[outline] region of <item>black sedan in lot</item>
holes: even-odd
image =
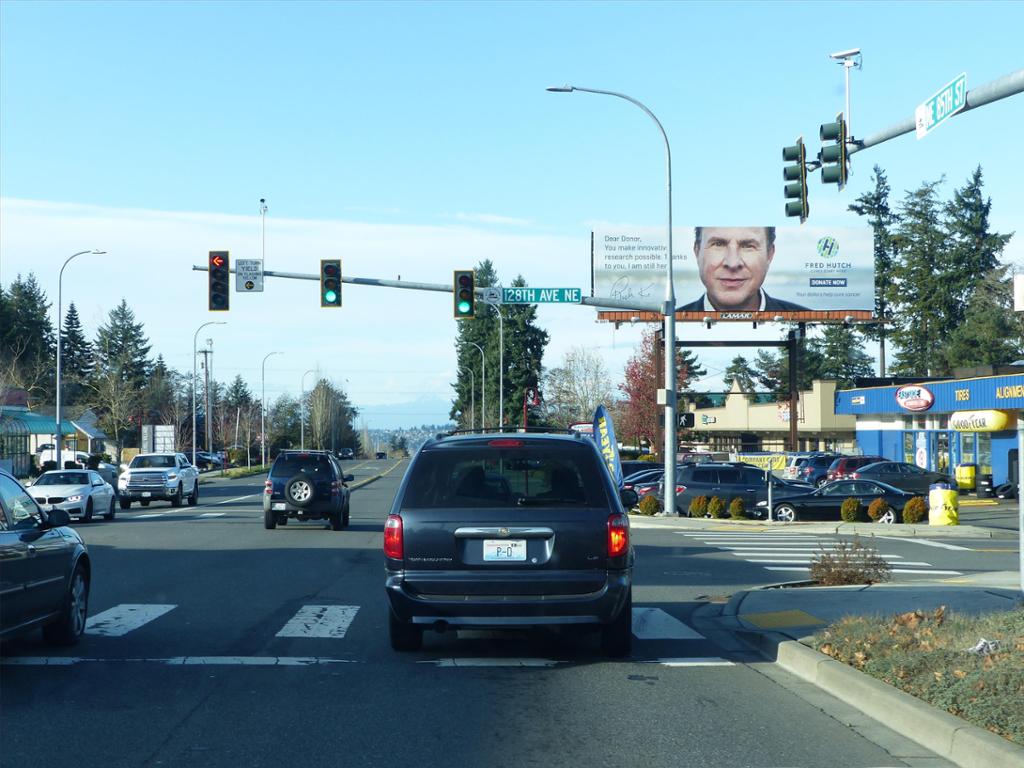
[[[878,522],[887,523],[902,523],[902,511],[905,503],[917,495],[874,480],[843,480],[833,482],[811,492],[792,495],[781,495],[772,497],[773,519],[782,522],[791,522],[799,520],[840,520],[840,511],[843,501],[848,498],[858,498],[865,510],[876,498],[882,498],[888,507]],[[767,501],[762,501],[757,504],[758,516],[764,518],[767,510]]]
[[[929,486],[935,483],[949,483],[953,489],[957,487],[955,480],[945,473],[936,472],[925,470],[913,464],[901,462],[881,461],[860,467],[847,476],[851,479],[858,479],[878,481],[908,492],[912,492],[919,495],[928,494]]]
[[[627,509],[637,503],[634,491],[616,489],[594,442],[586,437],[550,434],[443,436],[425,443],[412,462],[397,493],[384,530],[385,586],[390,605],[389,638],[394,650],[413,651],[421,646],[424,629],[474,628],[515,629],[532,626],[591,627],[601,632],[603,650],[610,656],[628,655],[632,641],[631,596],[633,557]]]

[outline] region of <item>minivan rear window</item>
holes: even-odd
[[[447,448],[422,452],[413,466],[402,504],[406,508],[468,507],[607,506],[602,467],[593,452],[575,447],[528,445],[524,447],[494,448]]]

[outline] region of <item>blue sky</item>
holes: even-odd
[[[77,302],[89,333],[124,295],[158,347],[179,369],[191,368],[191,333],[207,319],[204,277],[190,268],[205,261],[207,249],[230,248],[233,258],[260,257],[258,198],[268,198],[266,268],[313,273],[321,257],[340,256],[351,275],[446,282],[452,271],[490,257],[506,283],[521,272],[530,284],[589,287],[589,231],[601,225],[658,226],[665,220],[664,156],[657,130],[639,110],[620,100],[585,94],[546,94],[546,85],[568,83],[625,92],[645,102],[663,122],[673,148],[675,223],[792,224],[782,216],[781,148],[802,133],[817,150],[817,127],[843,108],[843,72],[826,54],[855,46],[864,49],[864,67],[852,73],[852,133],[862,137],[912,115],[916,105],[965,70],[969,89],[1021,68],[1022,3],[371,3],[31,3],[6,0],[0,7],[0,284],[32,270],[55,300],[59,267],[69,253],[96,246],[110,255],[77,260],[64,276],[64,303]],[[349,389],[372,423],[372,405],[448,396],[454,375],[450,297],[346,286],[342,311],[319,310],[315,285],[277,280],[260,296],[234,297],[228,326],[214,329],[217,378],[241,374],[258,388],[261,351],[288,350],[267,366],[267,396],[298,391],[302,372],[317,367]],[[947,195],[981,164],[999,231],[1022,230],[1019,139],[1024,97],[1016,96],[955,118],[921,141],[910,135],[853,156],[853,175],[845,192],[811,181],[811,224],[836,227],[861,223],[844,208],[870,185],[871,165],[883,166],[896,195],[945,174]],[[553,336],[545,364],[553,366],[576,343],[600,350],[616,379],[640,332],[595,323],[592,310],[564,307],[542,309],[541,321]],[[777,338],[779,329],[684,326],[680,335]],[[724,362],[706,355],[716,389]],[[1007,256],[1024,264],[1024,244],[1015,239]]]

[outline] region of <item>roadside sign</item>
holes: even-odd
[[[915,109],[916,136],[919,140],[966,106],[966,73],[962,73]]]
[[[1024,274],[1015,274],[1013,283],[1014,289],[1014,310],[1018,312],[1024,312]]]
[[[522,287],[502,288],[502,303],[507,304],[567,303],[580,303],[582,296],[582,289],[576,288],[544,288]]]
[[[488,287],[483,290],[483,301],[490,305],[497,305],[502,303],[502,290],[500,286],[495,287]]]
[[[264,283],[263,268],[263,261],[260,259],[236,259],[236,292],[262,292]]]

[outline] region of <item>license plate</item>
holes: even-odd
[[[272,510],[277,511],[282,511],[286,510],[286,504],[284,503],[277,502],[272,504]]]
[[[485,562],[504,561],[526,561],[526,540],[489,539],[483,541],[483,558]]]
[[[147,498],[151,497],[151,492],[142,492],[140,497]]]

